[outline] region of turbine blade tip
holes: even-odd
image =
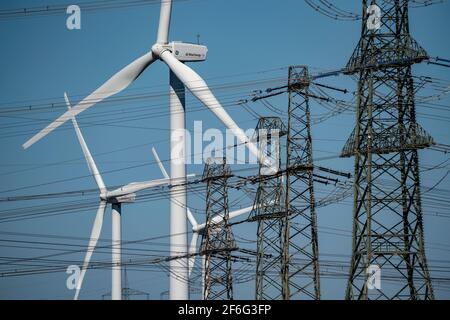
[[[24,150],[26,150],[33,144],[29,141],[28,141],[26,142],[25,142],[22,146]]]

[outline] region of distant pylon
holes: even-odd
[[[287,213],[283,221],[283,238],[282,273],[283,299],[320,299],[320,287],[318,241],[313,179],[313,169],[312,144],[310,122],[309,95],[309,75],[307,66],[291,66],[289,70],[288,89],[289,94],[288,109],[288,122],[286,148],[286,168],[285,209]]]
[[[123,273],[124,285],[122,288],[122,300],[130,300],[134,296],[141,296],[139,297],[145,296],[147,301],[148,299],[149,301],[149,293],[147,292],[142,291],[130,288],[128,278],[127,269],[125,264],[123,268]],[[105,300],[105,298],[111,297],[111,292],[109,292],[102,295],[102,299]]]
[[[356,111],[356,125],[342,152],[343,157],[355,156],[354,185],[353,231],[352,257],[346,294],[346,299],[433,299],[434,296],[425,254],[421,203],[418,150],[433,145],[433,139],[416,123],[415,102],[415,89],[411,69],[413,64],[427,58],[427,52],[409,35],[408,0],[376,1],[362,0],[363,13],[361,38],[347,66],[347,74],[357,74],[358,80]],[[381,20],[374,16],[379,8]]]
[[[228,186],[227,181],[231,174],[230,166],[226,162],[226,158],[209,158],[205,166],[203,177],[207,184],[206,207],[206,223],[202,241],[202,253],[204,256],[204,281],[203,296],[205,300],[229,300],[233,299],[232,271],[231,251],[236,249],[236,245],[229,221],[228,192]],[[222,215],[222,219],[212,219]]]
[[[254,209],[250,216],[250,220],[257,221],[257,251],[256,274],[256,291],[255,298],[258,300],[271,300],[282,299],[282,283],[281,279],[282,261],[282,219],[285,215],[284,204],[284,190],[282,173],[280,170],[281,163],[280,150],[280,138],[287,133],[280,117],[261,117],[256,128],[256,137],[258,141],[260,150],[270,160],[271,168],[260,163],[259,172],[259,183],[254,205]],[[271,169],[276,168],[276,173]]]

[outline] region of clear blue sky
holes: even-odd
[[[228,111],[244,129],[255,128],[256,120],[240,106],[233,106],[231,102],[250,97],[253,90],[279,85],[281,77],[287,76],[287,65],[310,65],[312,72],[344,67],[359,38],[361,21],[343,22],[324,17],[300,0],[193,0],[175,2],[170,39],[196,42],[198,33],[202,43],[209,47],[208,61],[192,65],[212,86],[219,99],[230,104]],[[0,21],[0,111],[13,107],[53,103],[57,106],[64,103],[63,92],[67,91],[73,102],[79,101],[117,71],[150,49],[155,40],[160,8],[158,4],[135,8],[126,8],[82,13],[82,30],[67,31],[65,14]],[[167,111],[168,71],[162,63],[154,63],[122,96],[148,93],[149,98],[133,102],[102,104],[79,117],[83,132],[101,172],[114,172],[104,174],[105,184],[112,186],[161,177],[150,151],[153,144],[163,160],[169,159],[168,134],[169,120]],[[27,151],[21,148],[22,143],[63,112],[65,108],[44,111],[28,111],[0,114],[0,174],[1,180],[0,197],[90,189],[96,187],[82,158],[81,151],[71,126],[66,124]],[[0,221],[0,257],[36,257],[59,252],[51,249],[80,250],[88,242],[65,239],[9,235],[4,232],[59,235],[65,237],[88,238],[94,217],[96,203],[86,210],[75,210],[71,213],[10,222]],[[450,57],[449,32],[450,6],[448,2],[440,5],[410,10],[411,34],[433,56]],[[348,263],[351,246],[351,206],[348,201],[319,209],[319,239],[321,258],[330,259],[330,254],[337,254],[340,261]],[[168,199],[126,205],[123,210],[123,241],[165,236],[168,232]],[[15,277],[0,277],[0,298],[72,299],[73,293],[66,288],[66,275],[64,271],[56,273]],[[448,229],[450,225],[448,206],[425,207],[425,234],[430,269],[449,265],[450,258]],[[314,156],[318,159],[339,153],[353,128],[354,115],[347,113],[313,126]],[[440,143],[449,144],[449,98],[443,98],[440,109],[418,109],[420,123]],[[159,299],[161,292],[168,290],[168,277],[162,268],[156,268],[144,271],[129,271],[130,287],[150,293],[151,299]],[[0,203],[0,216],[25,213],[53,202],[95,203],[95,194],[64,199]],[[110,290],[110,270],[88,270],[81,298],[96,299]],[[191,129],[195,120],[204,120],[204,126],[224,128],[210,113],[189,96],[187,109],[201,110],[187,114],[187,126]],[[345,278],[325,279],[321,282],[323,298],[338,299],[345,297]],[[41,6],[65,3],[65,1],[46,0],[42,1],[2,1],[0,9]],[[414,68],[417,75],[432,76],[450,81],[448,69],[425,65]],[[422,185],[430,187],[440,180],[449,169],[447,162],[442,169],[422,172]],[[430,151],[420,151],[421,165],[430,167],[448,159],[448,155]],[[149,248],[148,255],[167,250],[168,238],[150,241],[145,245],[128,245],[132,249]],[[234,231],[247,248],[256,248],[256,244],[246,243],[244,239],[254,240],[254,226],[244,224]],[[332,159],[319,164],[352,172],[353,159]],[[253,298],[254,281],[236,284],[236,298]],[[188,200],[199,220],[203,219],[204,199],[192,195]],[[351,79],[340,77],[322,81],[335,86],[355,90],[355,84]],[[67,261],[67,265],[82,260],[83,252],[46,259]],[[351,11],[360,13],[360,1],[333,1]],[[262,115],[274,115],[271,111],[259,103],[249,105]],[[449,197],[450,178],[446,178],[436,187]],[[110,239],[110,215],[108,209],[102,239]],[[108,248],[93,256],[94,261],[109,261]],[[285,96],[270,101],[284,111],[288,103]],[[436,288],[437,298],[450,298],[450,291],[441,286]],[[202,174],[202,165],[190,165],[187,171]],[[333,189],[318,185],[320,199]],[[315,116],[326,111],[318,107],[312,111]],[[255,80],[279,79],[257,84]],[[250,205],[250,199],[243,198],[242,205]],[[421,95],[434,94],[432,90],[425,91]],[[74,246],[55,246],[48,242]],[[234,85],[224,89],[225,83]],[[120,151],[130,146],[141,146]],[[444,218],[434,213],[447,214]],[[340,98],[351,100],[349,95]],[[5,240],[26,241],[19,243]],[[239,82],[250,84],[237,86]]]

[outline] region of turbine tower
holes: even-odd
[[[345,299],[430,299],[434,298],[425,252],[419,169],[418,150],[430,147],[434,141],[416,122],[415,100],[414,96],[416,91],[412,74],[412,65],[428,58],[427,53],[409,34],[408,0],[374,1],[362,0],[362,31],[360,40],[346,68],[348,74],[354,75],[358,78],[356,115],[356,126],[343,149],[342,157],[355,157],[354,182],[353,232],[352,257]],[[370,270],[381,270],[381,287],[369,281]],[[373,8],[380,8],[381,20],[373,20]]]

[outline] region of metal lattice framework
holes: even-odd
[[[282,265],[282,282],[283,290],[282,295],[285,300],[298,298],[307,299],[320,299],[320,284],[317,225],[315,209],[313,178],[313,170],[312,145],[310,125],[309,92],[309,79],[308,68],[304,66],[289,67],[289,75],[288,88],[289,94],[287,138],[286,145],[286,191],[285,206],[287,214],[283,220],[283,229],[282,242],[283,246]]]
[[[409,35],[408,0],[373,1],[363,0],[363,21],[361,39],[347,66],[347,73],[358,75],[356,127],[347,142],[342,153],[343,157],[355,157],[352,259],[346,294],[346,299],[433,299],[434,297],[425,255],[420,188],[418,150],[433,145],[433,140],[416,122],[415,104],[414,97],[416,89],[412,78],[411,65],[427,58],[427,53]],[[369,30],[367,23],[370,15],[367,11],[369,5],[376,5],[381,9],[380,29]],[[370,266],[377,266],[381,271],[381,288],[374,287],[368,272]]]
[[[203,178],[207,184],[206,207],[206,223],[202,241],[202,253],[204,256],[204,281],[203,296],[205,300],[233,300],[232,270],[231,251],[236,249],[236,245],[229,221],[228,194],[227,180],[231,175],[231,171],[230,167],[226,162],[226,158],[209,158],[204,168]],[[212,219],[220,215],[222,219]]]
[[[131,288],[130,289],[128,278],[127,269],[126,264],[123,269],[124,286],[123,286],[121,291],[122,293],[122,300],[132,300],[132,297],[145,297],[146,300],[149,300],[150,294],[147,292]],[[111,291],[106,293],[102,295],[102,300],[109,299],[110,299],[111,295]]]
[[[251,221],[257,221],[257,245],[256,278],[256,300],[273,300],[282,299],[282,283],[281,279],[282,261],[282,219],[285,215],[284,202],[284,189],[282,175],[280,169],[276,175],[262,164],[260,164],[259,173],[259,183],[255,200],[254,209],[250,216]],[[261,117],[256,128],[256,132],[260,150],[270,160],[272,165],[277,168],[281,167],[280,150],[280,138],[287,133],[281,119],[277,117]]]

